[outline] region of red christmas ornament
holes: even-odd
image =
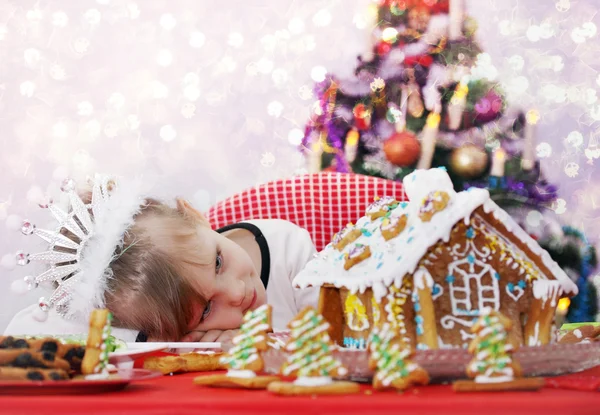
[[[420,144],[416,137],[413,133],[404,130],[403,132],[395,133],[383,143],[383,150],[388,160],[393,164],[400,167],[407,167],[413,165],[418,160],[420,153]]]
[[[430,55],[419,55],[415,56],[405,57],[404,62],[405,66],[408,66],[413,67],[417,65],[420,65],[424,67],[430,67],[433,62],[433,57]]]
[[[384,56],[388,54],[389,53],[391,49],[391,45],[383,40],[376,45],[376,51],[379,56]]]
[[[359,103],[353,108],[354,121],[356,128],[360,130],[365,130],[371,127],[371,112],[363,103]]]

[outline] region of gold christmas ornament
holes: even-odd
[[[428,8],[424,6],[425,7],[415,7],[410,10],[408,14],[408,25],[410,28],[422,33],[426,32],[428,28],[429,23],[431,16],[431,14]]]
[[[464,178],[469,179],[475,178],[482,175],[486,169],[489,161],[488,154],[482,149],[472,144],[468,144],[455,149],[452,153],[450,160],[450,166],[452,171]]]

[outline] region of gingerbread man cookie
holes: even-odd
[[[167,374],[183,372],[202,372],[219,370],[225,367],[220,362],[223,353],[216,353],[212,352],[202,353],[195,352],[191,353],[186,353],[175,356],[150,356],[144,360],[144,369],[159,371],[163,374]]]

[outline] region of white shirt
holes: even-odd
[[[288,221],[276,219],[246,221],[258,227],[267,241],[270,257],[270,268],[269,279],[266,291],[268,304],[273,307],[272,318],[273,331],[287,330],[287,324],[301,310],[307,306],[317,307],[319,291],[318,287],[311,287],[304,289],[293,288],[292,280],[304,267],[312,257],[316,250],[308,232]],[[44,322],[38,322],[33,317],[33,312],[39,307],[35,304],[22,310],[15,315],[5,330],[4,335],[56,335],[87,334],[88,326],[75,321],[65,320],[52,309],[48,314],[48,319]],[[134,342],[139,332],[113,327],[112,334],[116,337],[126,342]]]
[[[270,268],[269,279],[266,291],[267,301],[272,307],[272,325],[274,331],[288,330],[287,325],[304,307],[309,306],[317,307],[319,292],[319,287],[310,287],[303,289],[294,288],[291,282],[312,258],[316,250],[308,231],[288,221],[275,219],[245,221],[259,227],[268,243],[270,255]]]

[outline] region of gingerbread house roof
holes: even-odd
[[[507,230],[529,250],[525,257],[537,256],[542,264],[556,279],[561,290],[566,294],[577,294],[577,287],[546,251],[519,226],[507,213],[491,200],[488,190],[473,188],[458,193],[453,190],[453,185],[445,169],[417,170],[405,178],[403,182],[407,196],[412,202],[400,202],[389,211],[388,219],[407,215],[407,221],[404,229],[398,236],[386,241],[381,231],[382,217],[373,220],[368,216],[362,216],[353,227],[361,230],[362,235],[339,251],[330,243],[306,265],[294,280],[294,285],[301,288],[312,286],[330,285],[347,288],[353,292],[364,292],[369,286],[378,300],[387,293],[387,287],[394,283],[399,287],[405,274],[414,275],[420,261],[430,248],[439,241],[448,241],[453,227],[460,221],[468,222],[471,215],[479,207],[503,224]],[[422,220],[423,202],[435,192],[445,192],[449,197],[447,205],[433,215],[429,221]],[[370,257],[345,270],[346,257],[358,244],[370,247]]]

